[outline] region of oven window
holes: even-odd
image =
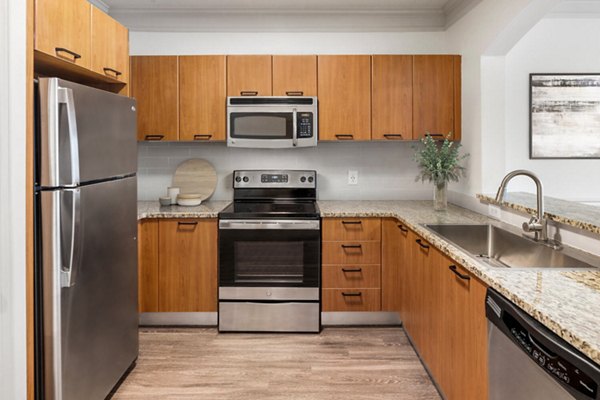
[[[233,113],[230,115],[231,131],[231,137],[237,138],[256,139],[287,139],[292,137],[292,113]]]
[[[236,241],[234,245],[234,279],[235,283],[257,283],[261,282],[284,283],[302,283],[304,278],[304,242],[300,241],[281,242],[265,241]]]

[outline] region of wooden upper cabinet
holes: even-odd
[[[235,55],[233,56],[227,56],[227,96],[272,96],[272,57],[269,55]]]
[[[313,55],[294,55],[290,56],[273,56],[272,64],[273,92],[273,96],[317,96],[317,57]]]
[[[226,132],[226,56],[179,56],[179,96],[180,100],[179,119],[179,140],[225,140]]]
[[[92,5],[91,18],[91,69],[96,72],[124,82],[128,82],[129,68],[129,56],[128,31],[125,27],[109,16]]]
[[[137,101],[138,140],[178,140],[178,56],[136,56],[131,58],[131,94]]]
[[[412,135],[413,69],[413,55],[372,55],[372,139],[399,140],[412,140]]]
[[[35,0],[35,49],[58,58],[89,69],[91,65],[90,46],[90,21],[91,5],[85,0]]]
[[[215,219],[183,219],[181,220],[159,220],[159,227],[160,238],[159,247],[159,312],[217,312],[217,223]]]
[[[460,140],[460,87],[461,83],[460,62],[460,56],[438,55],[415,55],[413,65],[413,138],[418,139],[424,136],[427,132],[442,138],[452,132],[452,139]]]
[[[344,55],[342,56],[318,56],[318,85],[319,107],[319,140],[371,140],[371,68],[370,55]]]

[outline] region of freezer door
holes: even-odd
[[[128,175],[137,172],[136,103],[133,99],[90,87],[54,78],[40,78],[38,86],[38,144],[36,172],[36,184],[42,187],[67,187],[117,176]]]
[[[38,192],[40,199],[41,224],[40,228],[42,249],[41,260],[43,310],[44,398],[50,400],[104,399],[137,357],[138,352],[137,275],[137,256],[136,177],[94,184],[72,189]]]

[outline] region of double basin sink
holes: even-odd
[[[493,267],[514,268],[535,268],[584,269],[597,269],[600,265],[600,259],[587,253],[565,246],[553,246],[546,243],[539,242],[519,234],[491,224],[469,225],[441,224],[437,225],[428,223],[425,227],[484,262]]]

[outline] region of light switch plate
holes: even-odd
[[[489,204],[488,207],[488,215],[493,218],[500,219],[501,219],[501,208],[495,205]]]
[[[356,170],[348,170],[348,185],[357,185],[358,183],[358,171]]]

